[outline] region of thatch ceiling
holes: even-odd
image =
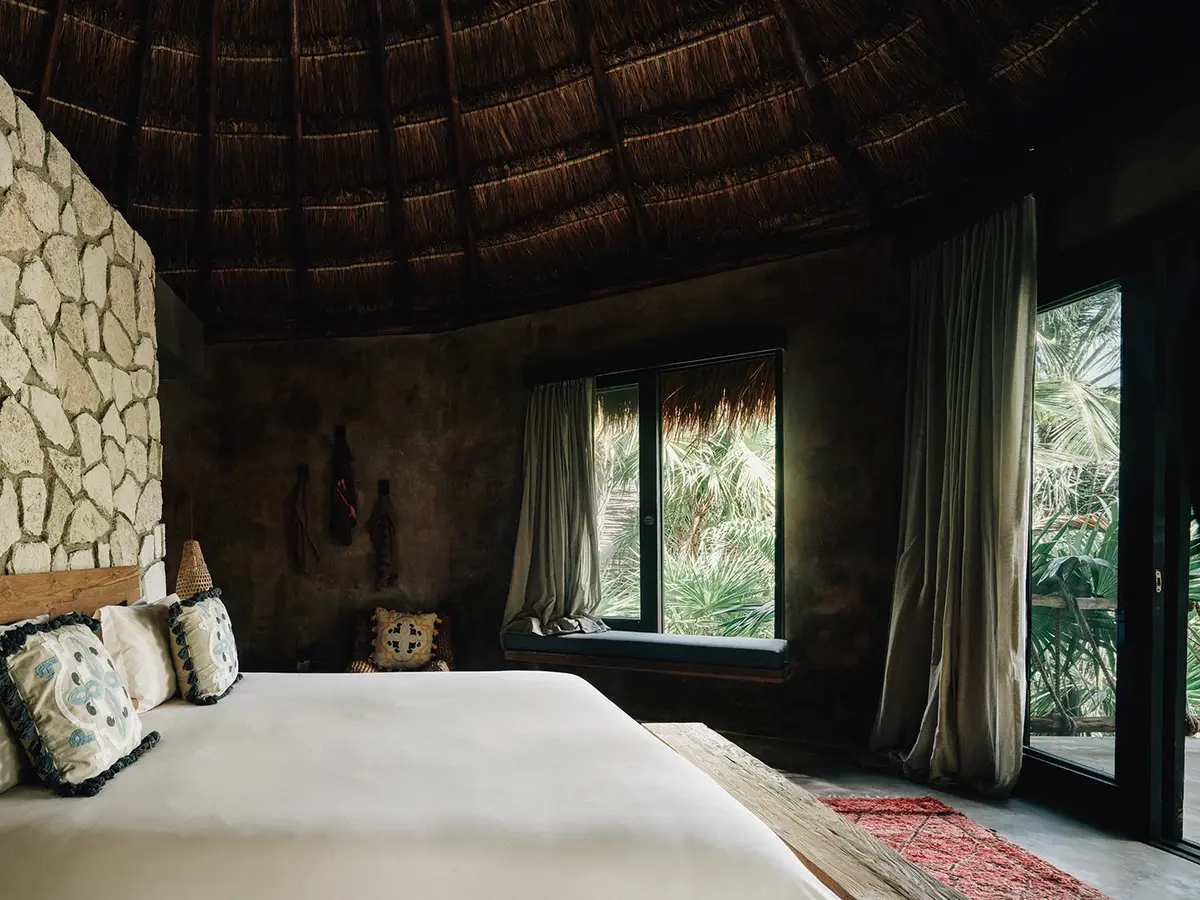
[[[773,247],[855,233],[935,189],[1062,107],[1102,64],[1099,51],[1114,29],[1106,0],[212,0],[192,3],[151,0],[0,0],[0,70],[154,248],[162,275],[220,336],[436,328],[574,300],[602,291],[696,272]]]

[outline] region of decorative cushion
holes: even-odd
[[[367,674],[384,672],[373,661],[369,660],[355,660],[348,664],[347,673]],[[403,671],[420,672],[447,672],[451,671],[448,661],[441,659],[432,659],[425,665],[416,669]]]
[[[28,758],[9,722],[0,711],[0,794],[19,784],[34,780]],[[7,625],[0,625],[0,634],[20,627],[25,624],[46,622],[49,618],[46,614]]]
[[[168,607],[168,625],[172,638],[174,663],[181,694],[191,703],[205,705],[217,703],[241,678],[237,649],[228,614],[222,601],[220,588],[212,588],[201,592],[188,599],[175,601]]]
[[[27,756],[10,724],[4,716],[0,713],[0,794],[31,778],[32,774],[30,770]]]
[[[436,613],[408,614],[377,608],[374,617],[374,628],[375,636],[372,660],[380,669],[389,671],[418,669],[429,663],[436,649],[437,625],[441,622]]]
[[[117,670],[122,676],[137,709],[142,713],[154,708],[176,694],[178,685],[172,655],[168,626],[169,605],[161,603],[139,603],[130,607],[108,606],[99,610],[103,643],[113,657]]]
[[[0,705],[25,749],[39,778],[65,796],[94,796],[112,776],[135,761],[160,739],[156,731],[142,737],[142,725],[119,672],[99,638],[100,623],[89,617],[73,613],[42,623],[30,623],[0,634]]]

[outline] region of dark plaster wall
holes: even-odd
[[[635,714],[656,718],[695,718],[751,732],[798,734],[815,740],[856,742],[869,730],[886,635],[900,491],[907,314],[888,286],[888,248],[875,244],[762,266],[441,335],[218,346],[211,348],[206,381],[162,384],[169,566],[177,565],[180,543],[193,526],[216,580],[225,589],[247,668],[292,669],[299,654],[333,667],[345,662],[352,614],[378,604],[454,607],[460,660],[473,669],[503,666],[497,635],[506,596],[520,499],[524,367],[541,360],[622,349],[696,330],[775,322],[786,328],[784,396],[787,630],[802,664],[798,677],[784,688],[652,675],[581,672]],[[336,423],[346,423],[365,515],[374,503],[376,479],[390,477],[398,516],[400,587],[385,594],[373,592],[370,540],[362,528],[351,548],[332,545],[326,527],[332,434]],[[312,575],[294,574],[287,565],[283,507],[301,461],[312,466],[311,511],[322,559]]]

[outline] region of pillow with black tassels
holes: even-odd
[[[174,663],[182,696],[192,704],[209,705],[219,702],[241,678],[237,649],[228,613],[221,599],[221,590],[215,587],[200,592],[189,598],[172,603],[168,611],[168,626],[171,636]]]
[[[142,734],[142,725],[122,678],[99,637],[100,622],[74,612],[45,622],[31,622],[0,633],[0,705],[29,757],[37,776],[63,796],[94,796],[107,781],[159,742],[159,733]]]

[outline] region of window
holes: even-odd
[[[616,629],[687,635],[769,638],[782,636],[779,523],[779,431],[777,386],[781,355],[774,353],[637,371],[598,378],[595,410],[596,490],[603,598],[598,614]]]
[[[1040,312],[1037,317],[1037,346],[1033,401],[1031,596],[1028,673],[1030,746],[1112,776],[1115,770],[1116,703],[1118,670],[1117,597],[1121,397],[1121,292],[1119,286],[1108,286]]]

